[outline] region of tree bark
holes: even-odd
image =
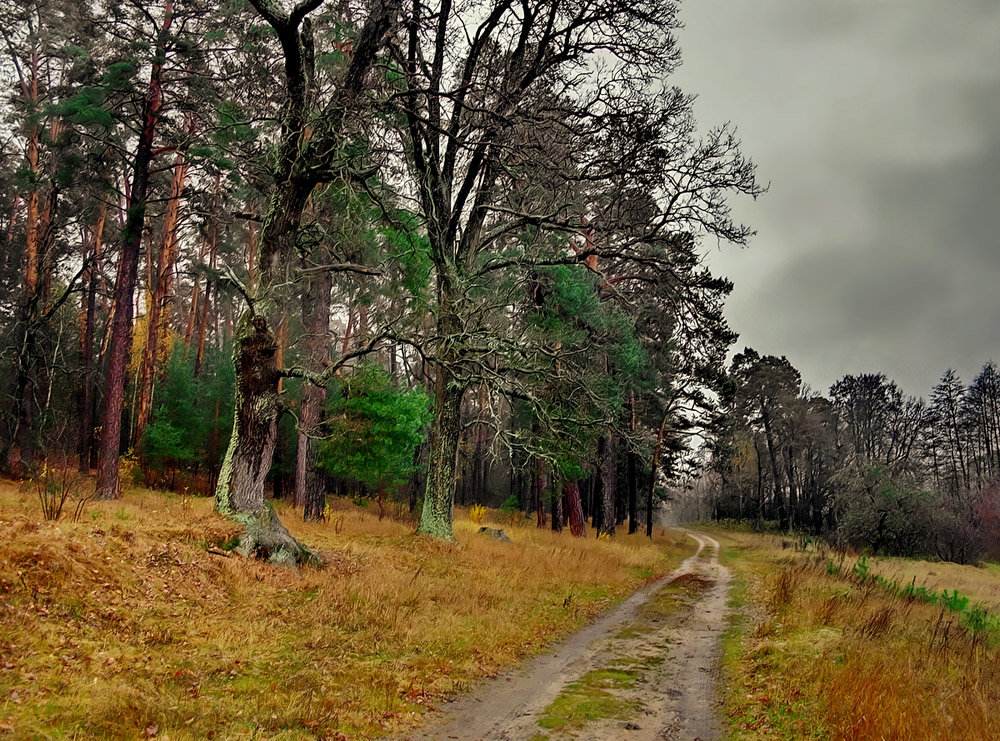
[[[461,406],[464,390],[457,382],[444,364],[438,364],[435,382],[435,417],[432,429],[427,481],[423,508],[417,532],[447,541],[454,541],[452,523],[458,443],[461,431]]]
[[[568,518],[571,534],[575,537],[586,538],[586,522],[583,516],[582,503],[579,488],[576,479],[567,479],[565,486],[565,500]]]
[[[82,279],[87,288],[81,298],[80,325],[80,363],[82,380],[78,388],[78,408],[79,422],[77,436],[78,469],[82,473],[89,473],[94,444],[93,418],[94,406],[93,347],[95,334],[97,285],[100,272],[100,259],[104,227],[107,211],[107,203],[102,201],[96,223],[91,234],[90,257]]]
[[[277,343],[264,318],[247,309],[238,321],[234,343],[234,364],[237,370],[234,428],[216,487],[216,507],[221,513],[231,517],[246,528],[241,538],[240,552],[247,556],[266,557],[276,563],[294,563],[302,560],[306,553],[281,524],[266,500],[266,483],[277,442],[277,424],[280,411],[279,383],[281,376],[276,363]]]
[[[14,476],[26,476],[34,466],[37,446],[36,425],[39,398],[47,394],[48,382],[43,343],[43,316],[50,284],[51,262],[48,255],[54,236],[52,225],[60,193],[56,184],[49,184],[43,200],[41,192],[41,165],[40,160],[41,134],[36,124],[32,126],[28,136],[26,155],[27,165],[34,182],[27,199],[24,286],[22,300],[16,314],[15,353],[15,389],[14,396],[15,422],[7,452],[6,469]],[[36,105],[39,101],[38,78],[38,50],[33,54],[31,85],[22,84],[22,93]],[[59,135],[60,123],[53,120],[50,134],[53,139]]]
[[[658,468],[666,427],[669,417],[669,411],[662,417],[654,447],[651,464],[650,479],[649,485],[647,490],[646,513],[646,537],[652,537],[653,523],[654,494]]]
[[[204,355],[204,350],[210,311],[212,304],[212,292],[213,286],[210,284],[206,284],[203,296],[200,317],[198,321],[197,342],[197,347],[193,375],[199,377]],[[213,242],[211,249],[209,265],[213,270],[215,267],[216,255]]]
[[[166,50],[166,40],[173,18],[173,0],[167,0],[164,21],[157,44],[157,51],[151,70],[149,87],[143,103],[142,127],[135,154],[115,289],[108,352],[108,372],[98,467],[96,498],[113,499],[119,496],[118,456],[121,443],[121,426],[125,392],[126,371],[131,347],[133,308],[140,250],[144,231],[150,165],[153,153],[153,144],[163,105],[162,74]]]
[[[295,482],[295,506],[304,508],[303,516],[305,520],[321,520],[324,515],[326,499],[322,473],[318,468],[318,450],[316,441],[326,399],[326,390],[312,384],[305,384],[299,424]],[[328,271],[320,271],[303,292],[302,302],[303,322],[305,326],[304,353],[306,361],[314,371],[321,372],[329,366],[329,329],[332,277]],[[319,259],[324,262],[330,256],[325,252]]]
[[[557,475],[554,470],[550,478],[551,502],[551,527],[553,532],[562,532],[564,524],[563,494],[559,489],[556,483],[557,479]]]
[[[789,515],[781,487],[781,483],[777,461],[777,454],[772,432],[770,410],[767,404],[762,400],[761,405],[761,413],[772,477],[773,492],[779,521],[779,528],[786,531],[789,526]]]
[[[181,200],[189,167],[182,153],[178,153],[173,164],[174,169],[166,211],[164,217],[163,233],[156,266],[155,279],[150,300],[146,340],[141,367],[135,440],[140,441],[151,416],[156,372],[160,348],[169,326],[169,305],[178,251],[178,226]]]
[[[536,513],[536,527],[540,529],[546,528],[548,524],[544,500],[544,491],[545,487],[543,469],[541,460],[536,460],[535,469],[532,481],[533,498],[535,499]]]
[[[617,467],[616,444],[614,434],[607,434],[600,438],[598,444],[599,472],[601,488],[601,512],[600,523],[598,527],[598,536],[614,537],[616,529],[616,483]]]
[[[638,528],[638,512],[637,491],[638,487],[637,476],[637,468],[636,453],[630,449],[627,454],[628,524],[628,534],[633,534],[637,532]]]

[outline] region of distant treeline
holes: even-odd
[[[825,534],[834,541],[872,552],[899,555],[930,555],[963,563],[1000,555],[1000,375],[994,362],[987,363],[967,387],[951,369],[944,373],[927,401],[906,395],[884,374],[847,375],[833,384],[827,397],[804,390],[798,371],[783,357],[761,356],[749,348],[734,358],[712,445],[710,490],[714,517],[775,523],[779,528]]]

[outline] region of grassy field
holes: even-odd
[[[1000,739],[1000,632],[993,614],[1000,577],[996,569],[893,559],[864,559],[836,556],[812,545],[802,550],[790,539],[725,531],[712,532],[724,545],[723,556],[736,575],[731,598],[735,613],[724,641],[725,708],[733,739]]]
[[[293,511],[278,510],[294,535],[324,554],[327,567],[297,571],[259,564],[225,553],[236,532],[231,523],[213,514],[210,500],[131,490],[119,501],[89,503],[79,522],[43,522],[35,493],[0,481],[0,735],[31,738],[372,738],[419,723],[421,715],[440,701],[532,653],[677,564],[693,550],[689,540],[673,532],[659,532],[652,542],[641,536],[619,536],[612,542],[583,541],[509,522],[503,524],[513,542],[503,543],[477,533],[479,525],[457,512],[455,546],[413,536],[413,524],[377,516],[347,502],[333,502],[328,522],[304,525]]]

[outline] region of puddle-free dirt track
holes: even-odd
[[[445,718],[410,735],[409,739],[509,740],[573,738],[587,740],[626,739],[638,741],[669,739],[709,741],[722,735],[717,715],[716,688],[719,640],[725,627],[729,581],[729,571],[718,562],[718,541],[700,533],[684,531],[699,544],[697,552],[672,573],[636,593],[624,603],[513,672],[491,680],[469,695],[444,708]],[[603,692],[610,695],[613,712],[563,725],[552,720],[551,704],[601,672],[615,672],[629,680]]]

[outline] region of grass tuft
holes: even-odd
[[[641,676],[639,670],[626,668],[603,668],[590,671],[578,680],[570,684],[544,711],[538,722],[541,728],[558,731],[579,729],[596,720],[611,719],[624,719],[632,716],[641,708],[638,702],[622,699],[616,692],[634,687]]]

